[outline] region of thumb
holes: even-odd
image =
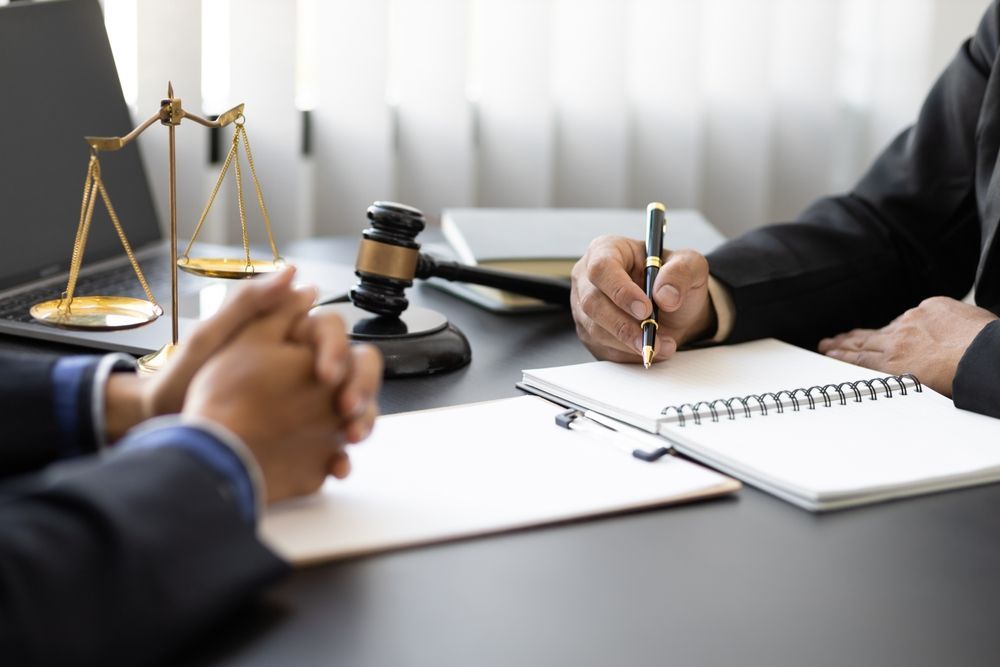
[[[298,321],[307,314],[315,301],[317,292],[313,287],[308,286],[294,289],[287,296],[280,305],[246,325],[239,334],[238,340],[245,342],[267,342],[278,343],[288,341]]]
[[[686,296],[691,290],[703,287],[707,282],[709,273],[707,260],[702,254],[690,250],[668,251],[666,260],[657,275],[654,287],[654,296],[659,307],[666,312],[673,312],[680,308]]]
[[[241,329],[264,313],[276,308],[294,293],[291,286],[295,271],[295,267],[288,267],[274,275],[249,281],[226,302],[214,316],[204,322],[179,346],[172,364],[181,375],[191,375],[238,334]]]

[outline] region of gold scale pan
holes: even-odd
[[[124,137],[84,137],[91,150],[66,290],[59,298],[35,304],[30,310],[32,317],[45,324],[71,329],[114,330],[138,327],[157,319],[163,312],[152,293],[130,246],[101,176],[99,155],[101,151],[113,152],[122,149],[158,120],[169,129],[170,235],[173,332],[172,343],[165,348],[167,354],[177,342],[177,267],[189,273],[206,277],[238,279],[275,271],[285,264],[277,250],[247,136],[242,103],[211,121],[183,110],[180,99],[174,98],[172,85],[168,84],[168,93],[157,113]],[[236,127],[229,153],[195,230],[182,257],[177,258],[176,229],[176,169],[174,129],[185,117],[208,128],[219,128],[235,123]],[[105,206],[146,298],[95,295],[77,296],[75,292],[98,194]],[[189,254],[202,228],[230,166],[234,166],[244,254],[241,258],[204,257],[192,258]],[[244,148],[273,256],[272,260],[252,259],[250,253],[239,150],[241,144]]]

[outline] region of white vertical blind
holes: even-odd
[[[904,118],[913,119],[926,92],[932,41],[934,0],[886,0],[876,6],[877,15],[875,23],[878,27],[875,37],[869,43],[874,52],[869,60],[872,73],[870,105],[871,115],[869,145],[883,145],[892,139],[901,129],[899,119]],[[975,26],[971,25],[967,28],[971,32]]]
[[[536,0],[480,0],[473,5],[469,84],[468,88],[476,119],[476,204],[483,206],[503,206],[515,201],[521,206],[547,206],[552,200],[553,176],[553,129],[550,91],[550,61],[549,36],[551,29],[551,15],[549,3]]]
[[[364,227],[366,207],[376,199],[394,199],[392,121],[386,101],[388,64],[388,0],[320,0],[315,23],[302,29],[322,33],[317,54],[313,124],[313,161],[315,165],[316,229],[319,234],[354,232]]]
[[[364,0],[176,0],[170,3],[134,3],[136,19],[114,6],[129,0],[105,0],[116,56],[127,81],[134,71],[137,119],[153,112],[169,77],[190,109],[202,87],[207,108],[247,101],[248,126],[265,192],[280,239],[315,233],[354,233],[365,224],[364,209],[374,199],[396,199],[421,207],[432,218],[445,206],[641,206],[657,198],[673,207],[697,207],[729,234],[793,215],[815,197],[849,188],[888,140],[913,121],[927,88],[976,25],[989,0]],[[195,183],[180,182],[183,219],[202,204],[211,167],[184,167]],[[148,160],[159,200],[163,197],[162,138],[151,134]],[[207,140],[197,128],[182,132],[196,137],[182,159],[186,166],[205,159]],[[312,112],[312,154],[301,155],[302,115],[296,104]],[[235,212],[231,204],[224,238],[236,239]],[[201,10],[216,23],[201,30]]]
[[[628,30],[627,93],[631,112],[629,134],[630,169],[628,175],[629,194],[627,202],[663,201],[669,208],[700,200],[702,185],[702,148],[703,134],[702,93],[700,84],[703,59],[700,44],[703,16],[701,0],[680,0],[673,2],[658,0],[636,0],[630,6]]]
[[[160,100],[166,97],[168,81],[172,82],[175,95],[181,98],[185,107],[200,116],[203,112],[201,92],[201,17],[199,0],[173,0],[172,4],[158,3],[136,3],[138,32],[144,37],[138,41],[136,57],[137,82],[132,116],[138,124],[158,112]],[[207,197],[206,178],[208,147],[207,129],[186,121],[175,130],[176,143],[178,232],[185,239],[192,233]],[[162,226],[169,224],[168,159],[168,132],[157,123],[141,135],[139,141],[147,173],[151,183]],[[163,59],[163,53],[172,53],[169,59]]]
[[[768,190],[773,128],[771,121],[773,100],[768,91],[773,49],[772,29],[775,19],[775,1],[765,0],[749,3],[742,0],[705,0],[704,26],[712,26],[705,31],[703,50],[704,122],[702,210],[724,233],[731,234],[767,219]]]
[[[552,90],[555,118],[555,146],[553,204],[559,206],[620,206],[626,204],[627,182],[627,136],[628,113],[625,71],[626,22],[625,5],[615,0],[554,0],[552,10]]]
[[[771,122],[773,128],[770,169],[767,175],[767,204],[765,215],[774,220],[790,220],[812,200],[841,186],[833,177],[832,160],[837,139],[857,142],[849,127],[839,125],[842,117],[838,112],[838,32],[829,28],[839,25],[841,2],[837,0],[780,0],[775,7],[775,31],[770,68],[771,86],[762,92],[773,99]]]
[[[295,107],[296,29],[296,3],[270,0],[233,0],[230,9],[231,32],[230,81],[231,100],[226,106],[246,102],[246,129],[277,242],[305,235],[311,232],[312,224],[301,217],[299,170],[301,159],[301,117]],[[265,243],[264,227],[253,191],[251,176],[244,161],[244,181],[251,241]],[[230,213],[230,240],[239,240],[238,217]],[[230,144],[232,132],[228,127],[224,132],[224,151]],[[229,184],[231,194],[235,186]]]
[[[473,187],[475,182],[470,109],[466,88],[469,47],[469,3],[464,0],[398,0],[391,4],[389,51],[389,93],[396,112],[396,175],[397,197],[432,214],[446,206],[465,206],[474,203]]]

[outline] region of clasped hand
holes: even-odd
[[[180,345],[164,369],[150,379],[116,373],[107,387],[108,436],[113,439],[140,421],[159,414],[181,413],[187,417],[209,419],[229,429],[243,440],[262,468],[268,502],[315,491],[329,473],[342,478],[350,471],[344,445],[362,440],[370,432],[377,412],[377,395],[382,373],[381,355],[370,345],[349,346],[341,319],[329,314],[308,315],[316,294],[312,288],[292,289],[293,269],[272,278],[252,281]]]

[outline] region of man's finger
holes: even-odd
[[[352,444],[361,442],[369,436],[379,413],[377,403],[373,402],[368,405],[364,413],[358,417],[346,423],[344,426],[342,434],[345,441]]]
[[[708,263],[705,257],[699,253],[689,250],[669,251],[662,267],[657,275],[654,287],[654,297],[659,308],[669,312],[678,309],[683,301],[685,296],[690,290],[704,286],[708,279]]]
[[[250,281],[240,287],[218,312],[199,326],[178,349],[178,353],[172,361],[173,366],[188,368],[192,373],[227,343],[246,325],[264,313],[276,308],[293,294],[291,286],[296,268],[289,266],[273,275]]]
[[[824,354],[831,350],[838,349],[855,351],[864,348],[867,340],[877,333],[877,330],[869,329],[855,329],[848,332],[843,333],[833,337],[821,340],[818,347],[819,351]],[[878,349],[885,349],[881,347]]]
[[[313,287],[308,286],[295,288],[279,306],[246,326],[240,335],[241,339],[245,341],[270,342],[282,342],[289,339],[299,319],[306,316],[315,300],[317,292]]]
[[[637,284],[631,273],[635,273],[637,258],[635,254],[637,249],[636,242],[617,237],[608,237],[599,243],[594,244],[588,252],[586,272],[589,281],[623,311],[631,314],[633,318],[641,320],[651,314],[651,304],[646,296],[643,288]]]
[[[369,404],[375,403],[382,376],[383,365],[381,353],[373,345],[361,344],[352,347],[350,352],[352,372],[338,397],[338,412],[349,419],[362,415]]]
[[[825,355],[855,365],[883,372],[891,372],[885,366],[885,362],[884,355],[880,352],[870,351],[862,349],[856,350],[838,348],[830,350]]]
[[[674,338],[663,334],[658,334],[656,345],[654,352],[654,361],[663,360],[672,357],[677,351],[677,343]]]
[[[294,326],[290,338],[294,342],[312,347],[316,353],[316,373],[320,380],[331,387],[338,387],[349,374],[351,360],[348,341],[343,320],[335,313],[318,312],[301,319]]]
[[[821,351],[828,356],[848,363],[882,372],[894,372],[889,363],[886,352],[892,345],[891,336],[881,330],[857,329],[829,340]]]
[[[198,337],[202,343],[215,343],[214,347],[222,347],[240,328],[260,315],[278,307],[292,293],[292,283],[296,268],[289,266],[274,275],[247,281],[234,291],[230,297],[210,320],[211,326],[202,326],[194,335]]]
[[[349,457],[346,452],[341,451],[333,455],[329,464],[329,473],[337,479],[344,479],[350,474],[351,466]]]
[[[577,289],[577,297],[582,310],[589,320],[586,325],[591,339],[604,345],[639,354],[641,350],[641,333],[640,320],[628,311],[622,309],[602,290],[591,284],[580,284]]]

